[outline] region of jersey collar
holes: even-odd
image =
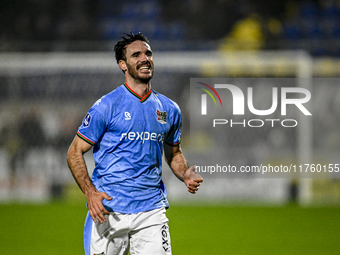
[[[124,85],[128,91],[139,99],[139,103],[140,102],[142,103],[147,100],[151,94],[152,90],[152,87],[150,90],[147,95],[146,95],[143,97],[142,97],[134,91],[128,86],[126,82],[125,81]]]

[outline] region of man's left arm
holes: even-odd
[[[195,172],[196,166],[193,166],[189,167],[188,163],[182,152],[180,145],[172,146],[168,145],[164,142],[164,149],[165,159],[166,161],[177,178],[184,182],[187,187],[189,192],[193,194],[195,194],[199,188],[201,182],[203,182],[203,178],[198,174]]]

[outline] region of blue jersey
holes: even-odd
[[[131,214],[169,206],[166,196],[166,189],[161,179],[163,142],[173,146],[179,144],[181,132],[181,113],[177,104],[166,97],[152,90],[143,98],[124,84],[97,101],[88,112],[78,130],[77,135],[84,140],[94,146],[93,150],[95,166],[92,176],[92,182],[99,192],[105,192],[114,199],[110,201],[104,199],[103,203],[107,210]]]

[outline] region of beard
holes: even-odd
[[[138,83],[143,83],[145,84],[149,82],[153,76],[153,66],[150,65],[152,64],[148,62],[144,62],[138,65],[134,68],[134,67],[127,63],[126,62],[127,67],[127,71],[132,78]],[[138,70],[142,64],[143,65],[144,65],[147,64],[152,68],[151,71],[151,75],[149,75],[146,77],[141,76],[138,74]]]

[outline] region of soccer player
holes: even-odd
[[[142,33],[135,34],[131,33],[122,36],[122,40],[118,41],[114,48],[116,60],[125,77],[125,83],[100,99],[95,103],[86,115],[69,149],[67,157],[69,167],[76,181],[87,199],[88,213],[85,224],[84,237],[85,255],[103,254],[107,255],[128,254],[129,249],[131,255],[137,254],[152,255],[171,254],[171,249],[168,222],[166,215],[166,210],[169,206],[166,195],[166,189],[162,181],[162,155],[164,150],[165,159],[176,176],[184,182],[189,192],[194,194],[199,188],[200,184],[203,180],[200,175],[195,172],[195,166],[189,167],[180,147],[181,129],[181,113],[177,104],[171,100],[153,90],[150,81],[154,74],[153,54],[148,40]],[[83,156],[92,146],[95,163],[95,168],[92,175],[92,181],[89,177]]]

